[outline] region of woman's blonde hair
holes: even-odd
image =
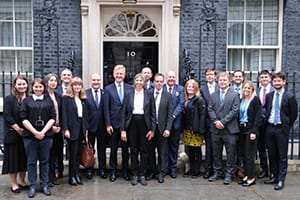
[[[243,88],[246,84],[248,84],[252,90],[251,89],[252,93],[250,99],[251,100],[256,96],[255,87],[253,82],[249,80],[247,80],[243,82],[242,87],[242,99],[246,98],[244,97]]]
[[[65,95],[70,97],[74,98],[75,96],[73,89],[73,86],[78,84],[82,86],[81,91],[79,93],[79,98],[82,99],[87,99],[87,97],[85,93],[85,89],[84,88],[82,79],[79,77],[74,77],[68,85],[68,87]]]
[[[199,93],[199,88],[198,84],[195,80],[191,79],[187,81],[184,88],[185,100],[185,105],[187,104],[188,100],[187,88],[189,84],[192,84],[194,86],[194,90],[195,96],[199,96],[197,97],[201,96],[200,91]]]

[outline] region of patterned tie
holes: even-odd
[[[99,108],[99,101],[98,90],[93,91],[95,92],[95,99],[96,107]]]
[[[274,116],[274,123],[276,126],[279,122],[280,105],[279,104],[279,93],[276,93],[274,107],[275,111]]]
[[[120,83],[118,86],[118,93],[121,104],[123,104],[123,97],[122,90],[122,86]]]
[[[225,93],[226,92],[222,90],[220,96],[220,104],[223,104]]]
[[[263,91],[262,104],[265,105],[266,101],[266,88],[264,88]]]
[[[168,91],[171,95],[172,93],[172,87],[169,87]]]

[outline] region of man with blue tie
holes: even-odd
[[[274,89],[276,90],[268,94],[267,94],[265,107],[266,111],[266,133],[266,142],[269,155],[270,163],[270,170],[274,177],[272,177],[268,180],[264,181],[265,184],[276,184],[274,188],[276,190],[280,190],[284,188],[285,178],[287,173],[288,161],[287,155],[288,153],[289,133],[298,114],[297,102],[294,94],[290,93],[289,91],[285,91],[284,86],[286,83],[286,75],[282,72],[278,72],[272,75],[272,82]]]
[[[128,149],[128,144],[121,140],[121,131],[120,133],[122,111],[124,95],[130,90],[133,90],[133,86],[123,82],[126,75],[126,69],[124,65],[116,65],[114,68],[113,74],[115,82],[105,87],[105,91],[107,95],[107,101],[105,101],[105,121],[107,133],[111,136],[111,141],[110,164],[111,172],[110,177],[110,181],[114,182],[116,180],[117,160],[117,152],[119,143],[121,144],[122,152],[122,171],[124,180],[129,180],[128,169],[129,154]]]
[[[107,178],[106,171],[106,147],[108,142],[109,136],[106,131],[104,120],[104,108],[105,94],[104,90],[100,89],[101,85],[101,79],[99,73],[93,73],[90,78],[91,88],[86,90],[87,100],[87,109],[89,114],[88,119],[88,132],[89,130],[88,139],[90,144],[94,147],[97,138],[97,153],[99,170],[98,175],[102,178]],[[91,179],[93,177],[94,169],[89,167],[86,171],[86,175],[87,179]]]
[[[176,171],[177,167],[178,151],[182,128],[182,112],[184,108],[184,101],[185,103],[184,94],[184,88],[176,83],[176,73],[173,71],[169,71],[166,76],[166,82],[168,83],[163,86],[163,89],[172,95],[172,106],[173,108],[172,113],[173,123],[171,132],[168,143],[169,144],[168,151],[168,157],[169,161],[168,166],[168,171],[173,179],[177,177]]]
[[[213,175],[213,160],[212,141],[210,129],[210,119],[208,114],[207,112],[206,128],[206,132],[204,136],[205,138],[205,172],[203,176],[206,180],[207,179],[212,175]],[[219,90],[219,87],[215,80],[216,78],[217,73],[215,69],[216,68],[208,68],[205,70],[206,84],[205,84],[200,88],[200,92],[205,101],[206,105],[206,109],[207,109],[210,99],[212,93]]]
[[[233,73],[233,78],[232,76],[233,83],[233,87],[234,91],[238,93],[240,96],[241,99],[242,97],[242,84],[244,80],[244,72],[240,70],[235,70]]]

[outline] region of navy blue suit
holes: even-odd
[[[265,137],[265,126],[263,122],[265,118],[265,108],[263,107],[262,110],[262,118],[261,123],[259,129],[259,133],[257,141],[257,148],[259,153],[260,165],[262,171],[268,172],[268,157],[266,144]],[[258,97],[260,96],[260,92],[262,88],[263,87],[260,87],[256,88],[256,93]],[[273,86],[270,87],[270,92],[272,92],[275,90]],[[262,99],[260,99],[262,104]]]
[[[182,121],[182,112],[184,108],[184,101],[185,103],[184,94],[184,89],[182,86],[175,84],[172,89],[172,105],[173,109],[172,113],[173,119],[173,123],[171,133],[169,137],[169,140],[168,145],[169,143],[168,155],[169,159],[168,170],[175,173],[177,166],[178,150],[180,138],[181,137]],[[167,85],[164,85],[162,89],[168,92],[167,87]]]
[[[212,138],[210,130],[210,119],[207,110],[208,105],[211,97],[207,83],[200,88],[200,92],[205,101],[206,105],[206,117],[207,115],[206,124],[206,131],[204,135],[205,139],[205,170],[210,173],[214,172],[213,171],[213,151],[212,142]],[[215,83],[215,91],[219,91],[219,87],[218,84]]]
[[[111,137],[111,144],[110,163],[110,167],[114,172],[117,168],[117,151],[119,143],[120,142],[121,143],[122,153],[122,166],[123,170],[127,170],[128,168],[128,162],[129,158],[128,145],[127,143],[121,140],[121,134],[120,130],[122,118],[122,109],[123,105],[120,101],[115,83],[113,83],[106,86],[105,89],[106,94],[107,94],[104,108],[105,112],[105,125],[108,126],[112,126],[114,130]],[[130,90],[133,90],[133,86],[125,83],[122,84],[124,84],[123,89],[123,93],[124,97]]]
[[[285,181],[286,173],[287,173],[288,161],[287,155],[288,151],[288,147],[289,133],[292,126],[297,117],[298,112],[297,103],[295,95],[287,91],[284,91],[281,101],[280,110],[280,118],[281,124],[276,125],[268,123],[268,120],[270,116],[273,104],[273,97],[275,92],[274,91],[268,94],[267,94],[265,107],[266,111],[266,116],[265,120],[266,124],[266,142],[269,155],[270,163],[270,169],[271,173],[273,173],[275,178],[279,181]]]
[[[98,95],[100,100],[99,105],[96,105],[96,103],[93,94],[93,88],[91,88],[86,90],[87,100],[88,119],[89,129],[88,127],[89,135],[89,141],[92,145],[94,148],[95,142],[96,137],[97,139],[97,152],[99,169],[103,171],[106,167],[106,147],[108,142],[109,136],[106,131],[105,125],[104,110],[104,102],[106,98],[106,94],[104,90],[100,89],[98,89]]]

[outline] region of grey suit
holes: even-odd
[[[227,158],[226,171],[226,176],[230,176],[234,173],[235,169],[236,145],[236,140],[235,136],[239,131],[238,120],[238,116],[240,103],[240,99],[238,94],[232,88],[228,88],[226,93],[222,105],[220,102],[220,92],[219,90],[212,94],[210,102],[208,106],[208,112],[211,122],[210,130],[212,134],[214,162],[214,173],[221,177],[222,173],[221,171],[222,167],[222,156],[223,144],[225,145]],[[221,130],[217,129],[213,123],[219,120],[224,126],[225,128]]]

